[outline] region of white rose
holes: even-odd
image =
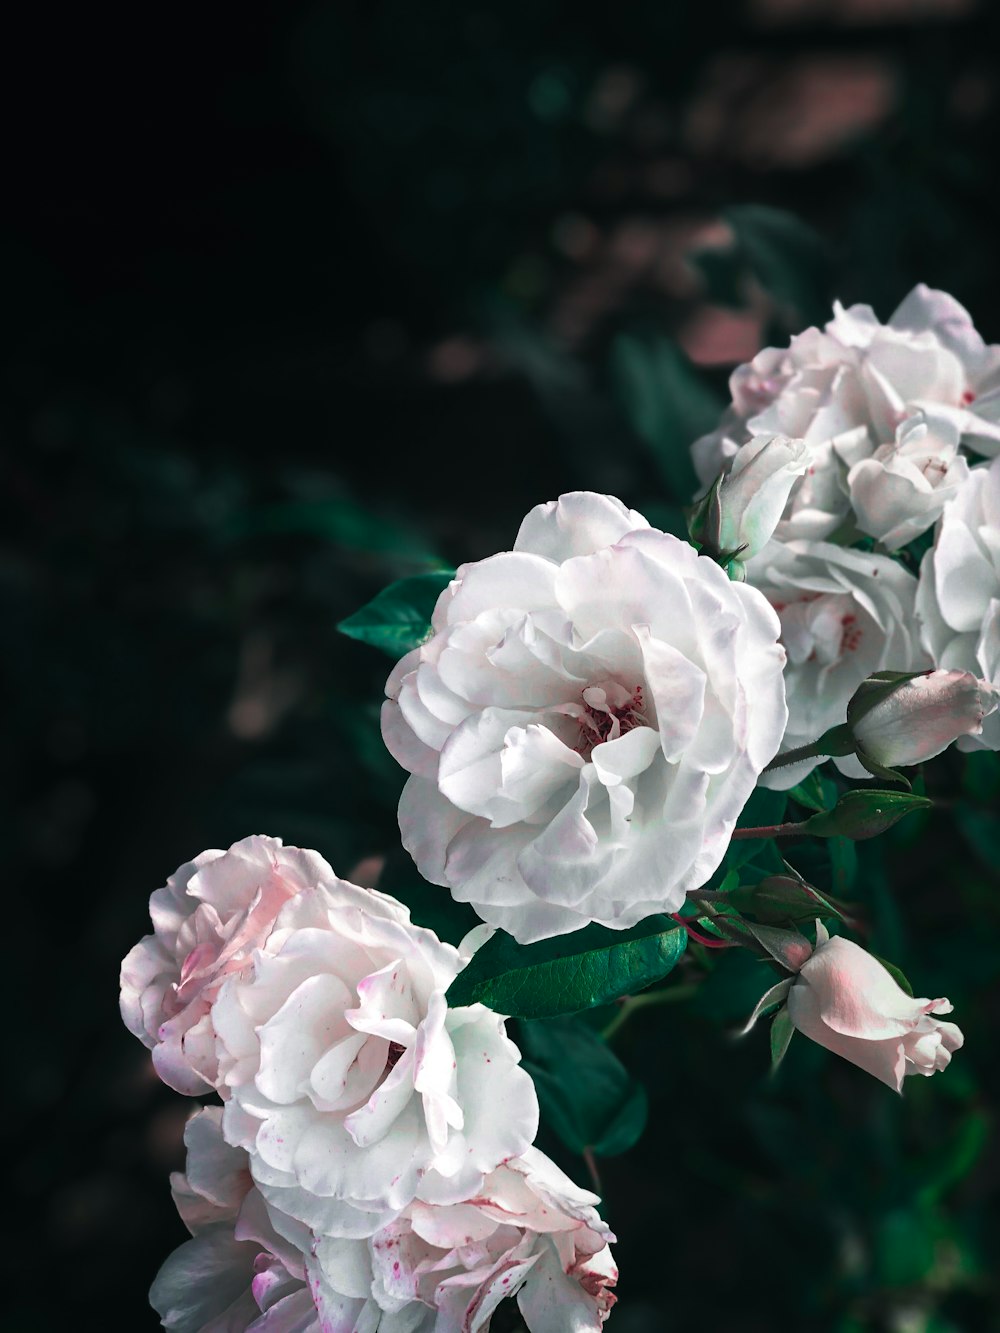
[[[308,1230],[272,1210],[253,1185],[246,1153],[225,1144],[221,1132],[221,1108],[208,1107],[191,1117],[184,1132],[187,1149],[186,1174],[174,1173],[171,1179],[174,1201],[193,1238],[176,1249],[161,1266],[150,1292],[150,1301],[167,1329],[177,1333],[253,1333],[322,1332],[307,1280],[307,1264],[311,1264],[312,1238]]]
[[[598,1197],[577,1188],[548,1158],[534,1148],[491,1173],[474,1197],[451,1206],[416,1203],[367,1241],[319,1239],[315,1254],[326,1289],[354,1302],[353,1313],[359,1328],[366,1316],[381,1333],[399,1328],[419,1333],[486,1333],[499,1302],[514,1295],[529,1333],[598,1333],[615,1302],[616,1269],[608,1245],[615,1239],[594,1209]],[[382,1323],[372,1318],[374,1305],[382,1313]]]
[[[934,544],[922,561],[916,607],[923,641],[936,666],[968,672],[1000,687],[1000,458],[989,464],[973,468],[966,483],[944,509]],[[967,737],[959,742],[959,749],[1000,749],[1000,714],[995,713],[985,721],[981,737]]]
[[[339,1235],[367,1235],[420,1193],[433,1189],[435,1199],[466,1198],[498,1163],[530,1146],[537,1130],[537,1102],[530,1076],[518,1067],[519,1052],[506,1036],[502,1019],[479,1005],[449,1010],[444,994],[466,958],[429,931],[413,926],[404,906],[376,892],[335,880],[288,901],[264,946],[255,953],[252,972],[227,980],[213,1007],[226,1139],[252,1153],[254,1178],[270,1202],[316,1230]]]
[[[910,766],[934,757],[960,738],[982,734],[984,720],[997,710],[997,690],[968,672],[939,669],[903,682],[851,724],[858,752],[882,767]]]
[[[737,817],[778,744],[786,720],[776,620],[760,594],[729,581],[717,565],[608,497],[579,491],[535,508],[522,525],[513,551],[463,566],[435,609],[434,638],[402,659],[388,680],[382,735],[397,760],[411,772],[398,810],[403,841],[424,877],[472,903],[484,919],[527,942],[575,930],[591,921],[622,929],[655,912],[677,910],[688,890],[704,883],[722,859]]]
[[[913,609],[917,582],[897,561],[820,542],[797,541],[783,545],[772,542],[761,556],[747,564],[748,580],[768,598],[781,621],[781,639],[787,653],[786,690],[789,718],[781,750],[786,751],[815,742],[827,730],[844,722],[848,703],[861,682],[879,670],[912,671],[930,665],[917,640]],[[779,768],[764,777],[764,785],[783,790],[798,782],[822,759],[811,759]],[[853,755],[835,761],[845,773],[859,778],[868,776]]]
[[[854,464],[847,477],[852,505],[861,531],[877,539],[889,550],[895,550],[911,541],[934,524],[949,501],[969,477],[968,463],[958,451],[961,437],[957,423],[941,414],[919,412],[897,428],[895,443],[880,446],[872,457]]]
[[[944,1069],[964,1040],[959,1027],[936,1016],[953,1011],[948,999],[915,999],[906,994],[879,960],[854,943],[838,936],[831,939],[822,924],[817,922],[817,948],[803,965],[787,996],[788,1016],[795,1028],[814,1041],[851,1062],[900,1092],[905,1075],[929,1076]]]
[[[283,845],[280,839],[254,835],[235,844],[226,852],[210,849],[182,867],[149,900],[154,931],[133,948],[122,962],[120,1008],[126,1027],[153,1051],[153,1062],[161,1078],[177,1091],[190,1095],[202,1095],[217,1082],[214,1033],[210,1008],[225,978],[248,967],[254,949],[265,941],[282,906],[291,896],[334,875],[331,869],[317,853]]]
[[[884,443],[892,438],[895,427],[920,407],[950,417],[958,428],[963,444],[990,457],[1000,451],[1000,347],[985,345],[966,310],[949,294],[918,284],[883,326],[868,306],[858,305],[845,310],[838,304],[827,330],[843,343],[860,350],[862,378],[877,435]]]

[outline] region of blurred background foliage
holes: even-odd
[[[13,24],[0,252],[4,275],[0,567],[6,736],[1,773],[11,935],[5,1000],[17,1243],[5,1328],[154,1329],[145,1293],[159,1261],[183,1237],[166,1189],[189,1104],[162,1087],[116,1015],[118,960],[147,927],[146,898],[183,859],[257,830],[320,849],[341,873],[388,853],[384,884],[444,931],[461,925],[394,850],[399,772],[380,746],[376,713],[388,660],[334,628],[389,581],[504,549],[529,506],[576,486],[611,491],[675,531],[693,482],[685,447],[719,412],[730,366],[827,313],[830,298],[870,301],[884,319],[916,280],[947,288],[968,305],[986,338],[1000,341],[1000,198],[996,178],[1000,9],[984,0],[674,0],[582,9],[549,0],[372,0],[25,10]],[[613,1046],[649,1098],[649,1128],[636,1148],[598,1162],[622,1271],[616,1333],[764,1333],[777,1328],[845,1333],[978,1333],[997,1328],[1000,939],[998,763],[942,759],[926,776],[939,810],[860,850],[859,866],[840,866],[836,891],[859,901],[874,950],[899,962],[922,993],[952,997],[968,1044],[944,1077],[910,1081],[903,1099],[800,1039],[771,1079],[764,1031],[736,1044],[730,1034],[763,990],[759,964],[726,955],[694,998],[634,1012]],[[586,1183],[582,1158],[546,1137],[569,1172]]]

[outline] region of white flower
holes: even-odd
[[[738,552],[744,562],[759,553],[771,538],[785,508],[792,487],[809,466],[810,456],[805,442],[778,435],[753,437],[736,455],[730,469],[723,478],[718,493],[718,531],[707,534],[718,552]]]
[[[830,938],[821,923],[817,923],[817,946],[811,957],[804,963],[787,996],[788,1017],[797,1029],[830,1051],[845,1058],[899,1092],[906,1075],[929,1076],[944,1069],[964,1040],[959,1027],[936,1016],[953,1011],[948,999],[914,999],[906,994],[880,961],[855,944],[841,937]]]
[[[961,737],[982,735],[984,718],[996,712],[998,703],[997,690],[967,672],[938,669],[901,683],[852,724],[852,732],[860,754],[884,767],[915,765],[937,755]]]
[[[494,1310],[504,1298],[515,1296],[529,1333],[598,1333],[615,1301],[616,1270],[608,1245],[615,1240],[595,1210],[597,1197],[577,1188],[548,1158],[534,1148],[491,1173],[474,1197],[451,1206],[416,1203],[367,1241],[319,1239],[315,1255],[327,1290],[343,1293],[345,1314],[350,1299],[357,1328],[368,1318],[376,1328],[373,1307],[384,1313],[377,1329],[392,1333],[397,1327],[418,1333],[487,1333]]]
[[[834,316],[822,331],[812,328],[793,338],[787,349],[766,348],[730,377],[732,403],[716,430],[693,443],[691,456],[704,489],[708,487],[755,435],[777,433],[804,440],[811,461],[792,489],[776,533],[777,540],[820,539],[833,535],[850,517],[852,499],[847,480],[847,471],[897,439],[897,430],[922,412],[934,417],[938,434],[950,427],[960,443],[984,455],[1000,453],[1000,347],[984,345],[965,310],[947,294],[918,285],[883,326],[869,306],[834,307]],[[877,502],[866,495],[865,511],[881,520]],[[924,515],[920,504],[912,517]]]
[[[133,948],[122,963],[120,1004],[124,1023],[153,1053],[153,1060],[160,1077],[177,1091],[190,1095],[203,1095],[217,1080],[211,1006],[224,979],[248,966],[253,950],[266,940],[281,906],[296,893],[334,875],[318,853],[283,846],[280,839],[254,835],[235,844],[226,852],[210,849],[182,867],[149,900],[154,931]]]
[[[1000,449],[1000,346],[984,344],[967,311],[950,295],[918,283],[883,326],[868,306],[858,305],[845,309],[835,302],[835,316],[826,327],[842,344],[858,349],[864,386],[877,436],[883,443],[891,439],[896,426],[921,407],[950,417],[958,427],[963,443],[980,454],[995,455]]]
[[[430,932],[413,926],[403,905],[378,893],[335,879],[288,901],[265,945],[254,954],[252,971],[228,980],[213,1006],[227,1141],[251,1151],[253,1176],[270,1203],[316,1230],[339,1235],[367,1236],[419,1193],[445,1199],[468,1197],[488,1171],[530,1145],[537,1130],[537,1102],[530,1076],[518,1067],[519,1052],[506,1036],[502,1019],[479,1005],[449,1010],[444,994],[466,957]]]
[[[947,504],[940,521],[933,549],[927,552],[921,566],[917,608],[923,642],[938,667],[966,671],[1000,687],[1000,458],[987,465],[975,467],[956,497]],[[1000,714],[995,713],[985,721],[981,737],[961,739],[959,749],[1000,749]]]
[[[746,567],[749,581],[763,592],[779,616],[782,641],[787,652],[786,689],[789,717],[781,749],[785,751],[815,742],[825,731],[845,721],[848,702],[862,681],[879,670],[914,671],[930,664],[917,641],[913,607],[917,582],[897,561],[820,542],[795,542],[784,545],[773,543]],[[764,784],[781,790],[795,784],[822,760],[812,759],[778,768],[763,778]],[[856,777],[868,776],[853,755],[836,761],[842,771]]]
[[[306,1267],[311,1261],[312,1238],[309,1231],[271,1209],[253,1184],[246,1153],[225,1144],[221,1132],[221,1108],[210,1107],[198,1112],[187,1124],[184,1137],[188,1152],[186,1174],[175,1173],[171,1179],[175,1203],[193,1238],[174,1251],[162,1265],[150,1291],[150,1300],[168,1331],[184,1333],[323,1333],[307,1280]]]
[[[959,452],[960,430],[952,418],[919,412],[898,427],[894,444],[880,446],[872,457],[854,464],[847,477],[852,505],[861,531],[879,540],[888,550],[895,550],[911,541],[932,526],[948,502],[969,477],[968,464]]]
[[[705,883],[722,858],[737,817],[777,746],[786,720],[776,619],[759,593],[729,581],[718,565],[608,497],[580,491],[531,510],[512,550],[462,567],[435,607],[433,639],[404,657],[389,677],[382,732],[390,751],[410,773],[398,811],[403,842],[423,874],[524,943],[571,931],[594,921],[624,929],[653,912],[678,909],[687,890]]]

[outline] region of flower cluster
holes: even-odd
[[[534,1089],[500,1017],[480,1005],[450,1008],[444,996],[476,941],[455,949],[412,923],[405,907],[387,896],[340,880],[317,853],[284,847],[277,838],[253,837],[184,865],[150,901],[155,931],[132,950],[121,967],[121,1011],[128,1027],[149,1046],[162,1077],[183,1092],[218,1092],[223,1106],[200,1111],[187,1126],[188,1173],[173,1182],[178,1208],[194,1237],[165,1264],[151,1295],[168,1329],[220,1328],[268,1330],[389,1328],[482,1329],[501,1297],[516,1294],[530,1328],[548,1333],[563,1327],[552,1304],[573,1304],[579,1329],[599,1328],[613,1303],[610,1233],[593,1209],[597,1199],[576,1189],[533,1145],[539,1117]]]
[[[868,306],[840,307],[822,331],[813,328],[792,339],[788,349],[766,349],[731,377],[732,403],[718,429],[693,444],[693,460],[706,487],[723,473],[715,494],[716,530],[744,555],[746,578],[763,591],[780,617],[788,662],[786,678],[789,720],[781,752],[801,750],[844,717],[848,702],[864,678],[881,671],[920,672],[936,667],[967,672],[984,686],[979,724],[962,735],[961,746],[1000,748],[1000,730],[989,688],[1000,684],[1000,565],[989,535],[1000,521],[1000,471],[982,458],[1000,452],[1000,347],[984,345],[967,312],[947,294],[918,285],[883,326]],[[780,768],[766,779],[772,786],[790,787],[820,760],[815,756]],[[905,549],[936,527],[933,547],[922,559]],[[856,758],[847,754],[836,761],[849,777],[866,775]],[[739,513],[767,515],[751,532],[740,528]]]

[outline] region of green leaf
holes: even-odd
[[[874,837],[884,832],[909,813],[930,807],[932,803],[929,799],[908,793],[869,789],[855,789],[842,795],[834,809],[815,814],[803,826],[803,832],[818,837],[844,837],[856,841]]]
[[[431,617],[438,598],[454,576],[454,571],[445,570],[411,576],[393,583],[358,611],[339,623],[337,628],[348,637],[376,646],[395,658],[400,657],[426,640],[431,632]]]
[[[833,783],[822,775],[820,768],[815,768],[800,783],[788,790],[787,795],[799,804],[816,812],[824,811],[836,802],[836,790]]]
[[[828,317],[830,270],[826,244],[820,236],[793,214],[763,205],[747,204],[730,207],[722,215],[734,233],[737,251],[755,278],[778,304],[791,309],[795,326],[819,322]]]
[[[570,1150],[581,1153],[588,1149],[601,1157],[622,1153],[635,1144],[643,1133],[648,1115],[648,1100],[644,1087],[634,1079],[596,1032],[580,1020],[564,1018],[522,1023],[519,1033],[520,1044],[527,1057],[523,1063],[535,1082],[542,1118]]]
[[[814,920],[817,916],[844,920],[842,912],[815,888],[800,877],[792,875],[766,876],[755,885],[742,885],[728,894],[730,902],[741,912],[750,912],[760,921],[771,923],[785,923]]]
[[[616,395],[631,426],[647,446],[674,499],[687,504],[697,487],[697,479],[690,457],[690,446],[696,438],[714,428],[722,410],[722,404],[677,346],[660,334],[643,335],[621,334],[614,341],[611,350],[611,373]]]
[[[776,1070],[783,1060],[795,1031],[787,1010],[784,1006],[776,1013],[771,1025],[770,1034],[770,1040],[772,1072]]]
[[[643,989],[672,971],[687,946],[687,932],[666,916],[652,916],[629,930],[616,931],[594,924],[574,933],[528,945],[520,945],[510,936],[500,930],[481,947],[451,985],[447,999],[452,1007],[479,1002],[499,1013],[525,1018],[543,1018],[579,1012]]]

